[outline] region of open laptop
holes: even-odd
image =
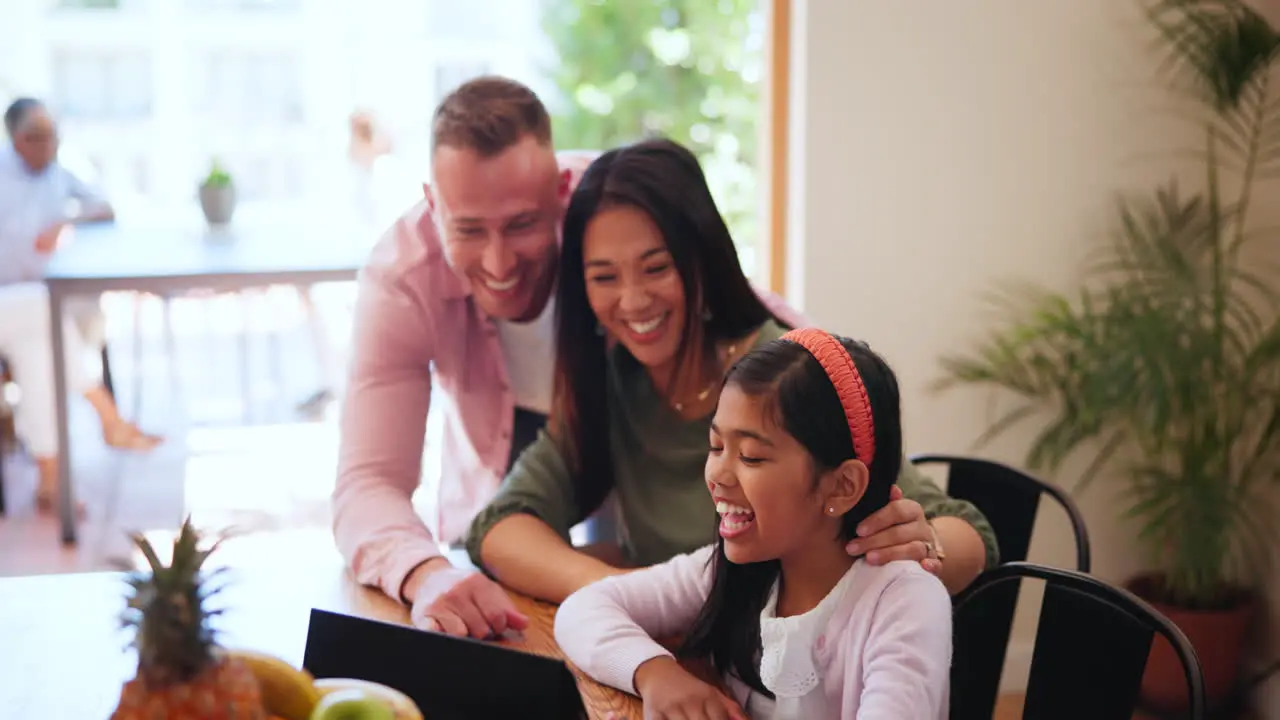
[[[355,678],[379,683],[402,691],[417,704],[426,720],[490,720],[503,717],[542,718],[549,720],[585,720],[587,715],[573,675],[564,662],[486,642],[423,631],[410,627],[314,609],[311,611],[303,666],[317,678]]]

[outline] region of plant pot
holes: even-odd
[[[1144,574],[1130,580],[1125,586],[1167,617],[1185,634],[1197,654],[1204,677],[1208,705],[1212,707],[1226,699],[1236,688],[1249,626],[1256,608],[1256,596],[1242,590],[1226,608],[1207,610],[1191,610],[1175,607],[1159,599],[1160,575]],[[1187,711],[1189,701],[1184,672],[1180,660],[1170,643],[1163,636],[1155,635],[1142,682],[1141,699],[1147,707],[1160,713],[1177,713]]]
[[[226,225],[231,221],[236,205],[236,194],[234,185],[217,186],[203,185],[199,189],[199,198],[202,210],[207,221],[211,225]]]

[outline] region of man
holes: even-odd
[[[57,124],[46,106],[37,99],[25,97],[12,102],[4,114],[5,129],[11,141],[10,147],[0,154],[0,258],[0,284],[41,280],[47,262],[75,225],[114,220],[114,211],[103,195],[58,161],[59,141]],[[101,347],[105,342],[105,324],[96,298],[71,300],[67,306],[85,341],[90,347]]]
[[[115,215],[109,203],[94,189],[58,161],[59,142],[57,126],[46,106],[34,98],[19,98],[4,112],[4,126],[11,143],[0,151],[0,303],[6,310],[0,317],[19,318],[0,327],[0,350],[12,361],[16,381],[24,390],[25,399],[17,420],[39,469],[37,508],[50,512],[55,505],[59,458],[54,421],[53,374],[57,369],[50,367],[48,301],[42,281],[46,262],[76,224],[113,221]],[[103,382],[97,350],[105,344],[105,328],[97,297],[66,304],[76,326],[66,333],[69,387],[89,400],[100,421],[105,442],[109,447],[143,451],[153,448],[160,442],[120,416],[113,397]]]
[[[361,278],[352,345],[351,376],[341,418],[340,458],[334,501],[335,539],[359,582],[381,588],[386,594],[411,606],[415,624],[481,638],[525,623],[501,588],[481,574],[451,566],[411,503],[419,482],[425,425],[433,387],[451,401],[445,408],[443,463],[436,530],[444,540],[459,540],[474,515],[495,493],[508,468],[541,427],[551,404],[553,360],[552,304],[562,215],[575,182],[593,157],[584,154],[555,156],[548,113],[532,90],[505,78],[485,77],[464,84],[444,99],[433,117],[432,183],[424,188],[426,198],[403,215],[378,243]],[[864,549],[881,548],[882,561],[904,556],[938,565],[925,537],[934,537],[917,502],[899,499],[868,523],[881,533],[862,538]],[[946,566],[967,584],[986,562],[983,540],[972,526],[962,520],[939,525],[937,540],[959,558]],[[778,298],[761,294],[776,314],[796,317]]]

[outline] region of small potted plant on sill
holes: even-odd
[[[1162,70],[1188,93],[1204,145],[1196,149],[1198,190],[1185,192],[1174,179],[1149,193],[1119,201],[1116,237],[1090,262],[1082,288],[1070,294],[1023,288],[996,296],[1009,319],[971,352],[944,357],[939,389],[961,384],[1000,389],[1019,401],[985,433],[979,444],[1028,419],[1050,417],[1029,451],[1028,465],[1055,471],[1069,458],[1084,454],[1090,462],[1077,489],[1096,479],[1122,480],[1128,515],[1140,525],[1139,540],[1152,571],[1131,579],[1127,586],[1161,610],[1186,633],[1200,657],[1211,702],[1220,707],[1238,701],[1240,669],[1249,625],[1258,604],[1261,575],[1275,546],[1274,500],[1280,487],[1280,270],[1258,257],[1258,249],[1277,250],[1275,231],[1250,222],[1252,203],[1266,197],[1259,190],[1266,179],[1280,176],[1280,100],[1274,91],[1280,34],[1260,15],[1242,2],[1227,0],[1144,0],[1143,7],[1167,56]],[[1180,667],[1165,640],[1155,642],[1143,683],[1144,704],[1171,712],[1186,707],[1186,694]]]
[[[218,160],[213,160],[209,172],[199,187],[199,199],[203,213],[208,223],[213,226],[223,226],[230,223],[236,206],[236,189],[231,176]]]

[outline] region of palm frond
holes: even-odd
[[[1271,76],[1280,55],[1280,35],[1256,12],[1238,0],[1141,0],[1157,36],[1162,71],[1200,107],[1185,115],[1203,127],[1204,147],[1190,154],[1204,162],[1203,189],[1187,193],[1171,180],[1145,195],[1126,195],[1117,200],[1115,234],[1087,258],[1083,287],[1070,295],[1010,282],[986,299],[998,315],[997,328],[967,352],[945,355],[936,388],[975,384],[1019,398],[1015,409],[997,418],[978,440],[982,444],[1033,418],[1047,417],[1028,449],[1027,461],[1033,468],[1055,470],[1076,454],[1088,452],[1092,457],[1075,490],[1082,491],[1110,469],[1126,480],[1127,513],[1141,524],[1140,539],[1165,575],[1171,597],[1191,607],[1212,606],[1234,579],[1244,579],[1274,533],[1259,510],[1266,492],[1280,482],[1280,290],[1280,267],[1243,258],[1245,244],[1272,241],[1280,229],[1251,227],[1248,221],[1255,180],[1280,176],[1280,99],[1272,96]],[[1113,466],[1125,447],[1136,460]],[[1224,183],[1223,173],[1236,173],[1235,183]]]
[[[1146,15],[1161,37],[1160,47],[1165,54],[1163,67],[1220,112],[1238,108],[1252,83],[1268,70],[1280,44],[1280,38],[1268,22],[1259,13],[1238,0],[1151,0],[1146,3]]]

